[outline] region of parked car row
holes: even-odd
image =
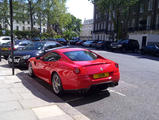
[[[8,59],[9,54],[10,56],[11,48],[11,42],[10,41],[6,43],[3,43],[1,46],[1,55],[4,56],[5,59]],[[26,46],[33,43],[32,41],[28,40],[16,40],[14,43],[14,48],[12,49],[17,50],[21,50]]]
[[[157,43],[149,44],[141,49],[139,49],[139,44],[137,40],[131,39],[125,39],[123,40],[118,40],[117,42],[107,41],[91,40],[83,41],[85,40],[72,40],[71,39],[70,44],[75,45],[87,47],[92,47],[98,49],[102,49],[112,51],[116,51],[125,52],[129,51],[134,52],[140,52],[142,54],[149,54],[157,56],[159,56],[159,43]]]

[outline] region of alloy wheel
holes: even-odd
[[[54,93],[58,95],[62,93],[61,79],[60,78],[57,74],[54,74],[52,78],[52,85]]]

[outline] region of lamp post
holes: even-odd
[[[13,50],[14,46],[13,35],[13,13],[12,0],[9,0],[10,4],[10,26],[11,24],[10,28],[11,32],[10,31],[11,41],[11,50],[12,64],[12,75],[14,75],[14,48]]]

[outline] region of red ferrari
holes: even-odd
[[[98,88],[98,86],[106,89],[108,87],[113,87],[117,85],[118,85],[119,79],[120,79],[119,66],[118,64],[99,55],[89,50],[80,48],[61,48],[49,52],[44,55],[41,57],[34,57],[29,60],[29,64],[28,68],[30,77],[31,76],[35,76],[34,75],[44,80],[50,84],[52,85],[54,93],[58,95],[59,94],[60,94],[65,90],[76,90],[87,91],[94,86]]]

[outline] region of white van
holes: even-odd
[[[11,37],[9,36],[0,36],[0,44],[6,43],[11,41]]]

